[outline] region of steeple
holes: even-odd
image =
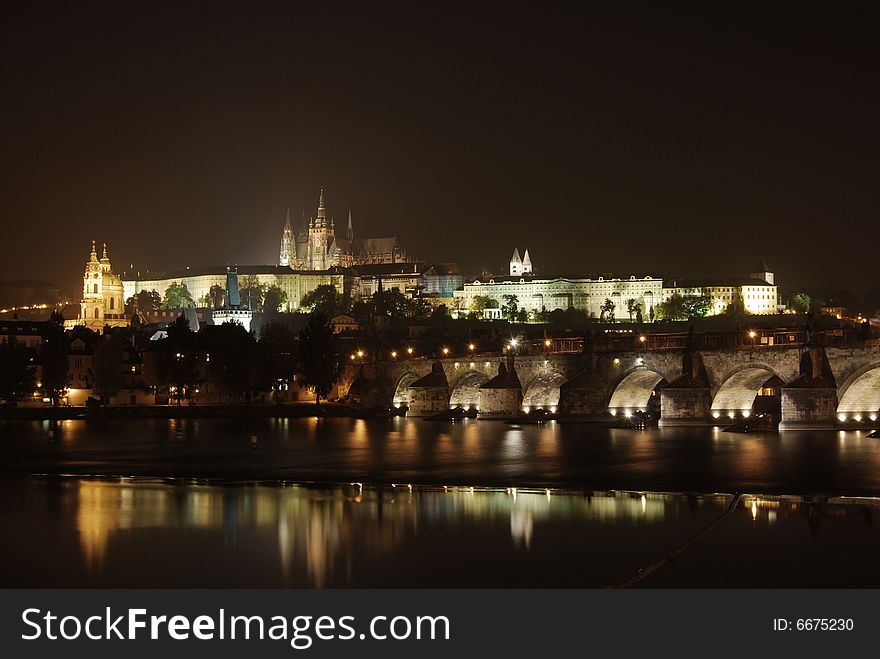
[[[286,217],[286,222],[282,234],[279,264],[282,266],[290,266],[291,249],[293,245],[293,234],[290,221],[290,212],[288,207]]]
[[[511,276],[520,276],[523,272],[523,263],[520,257],[518,249],[516,247],[510,261],[510,268],[509,272]]]
[[[326,221],[326,209],[324,195],[324,191],[323,186],[320,190],[319,200],[317,210],[316,219],[316,225],[323,225]]]
[[[529,254],[528,249],[526,249],[523,256],[522,265],[522,271],[524,274],[528,274],[532,273],[532,265]]]
[[[109,262],[109,260],[106,243],[103,243],[103,253],[101,261],[102,263]]]
[[[346,234],[347,240],[351,241],[354,239],[352,219],[351,208],[348,212],[348,217],[347,232]]]
[[[98,263],[98,261],[96,253],[96,243],[93,239],[92,241],[90,259],[89,258],[90,263]]]

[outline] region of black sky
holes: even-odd
[[[704,14],[628,5],[606,10],[542,3],[471,6],[467,3],[238,3],[72,3],[6,10],[2,28],[2,214],[6,246],[0,268],[3,279],[44,278],[75,288],[92,239],[108,242],[115,268],[161,269],[228,263],[276,263],[284,211],[313,213],[318,189],[325,185],[330,212],[341,222],[350,206],[359,235],[398,234],[411,255],[427,261],[458,260],[467,272],[501,269],[514,247],[528,247],[537,268],[546,272],[625,272],[726,276],[745,274],[764,255],[783,286],[864,289],[877,284],[879,99],[877,19],[855,7],[716,3]]]

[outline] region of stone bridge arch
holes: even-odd
[[[410,406],[412,402],[412,392],[410,386],[421,377],[414,371],[408,370],[403,373],[399,378],[395,387],[392,399],[392,403],[395,407]]]
[[[880,408],[880,360],[866,364],[855,371],[838,387],[838,402],[837,412],[842,415],[868,413],[866,414],[876,414]]]
[[[456,407],[460,406],[465,409],[478,408],[479,404],[479,398],[480,386],[490,379],[489,374],[484,371],[474,369],[470,369],[459,374],[450,390],[450,407]]]
[[[713,396],[711,408],[713,413],[750,412],[761,389],[765,387],[777,388],[785,384],[786,378],[772,366],[765,363],[750,361],[727,372]]]
[[[567,380],[566,376],[558,371],[552,369],[537,373],[524,388],[523,401],[523,408],[528,410],[539,409],[555,412],[560,401],[560,388]]]
[[[613,387],[608,405],[608,409],[613,413],[634,410],[644,411],[648,407],[658,388],[668,383],[663,374],[651,368],[644,366],[640,366],[631,369],[623,375]]]

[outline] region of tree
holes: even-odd
[[[253,337],[240,323],[228,322],[213,328],[206,334],[205,347],[211,359],[207,362],[208,377],[221,389],[231,395],[249,392],[252,380],[251,368],[254,363],[255,349],[256,345]]]
[[[413,314],[413,309],[410,300],[402,293],[397,289],[392,289],[388,290],[380,290],[373,294],[372,298],[373,312],[374,315],[387,316],[397,320],[409,317]]]
[[[629,316],[630,321],[633,321],[634,316],[641,315],[642,303],[638,299],[634,298],[626,299],[626,306],[627,312]]]
[[[469,309],[470,311],[479,313],[479,317],[482,317],[484,310],[491,307],[492,299],[487,296],[482,296],[478,295],[473,297]]]
[[[525,323],[529,322],[529,311],[523,308],[518,311],[517,316],[517,322],[521,323]]]
[[[711,301],[708,295],[704,291],[698,296],[683,296],[678,293],[673,294],[668,300],[657,305],[656,310],[657,316],[662,319],[672,321],[687,320],[699,317],[705,317],[708,313],[711,307]]]
[[[166,329],[167,337],[160,340],[156,347],[156,361],[159,378],[162,383],[173,387],[178,406],[180,405],[185,390],[198,383],[198,353],[196,341],[196,335],[191,329],[185,317],[179,316],[174,323],[168,325]]]
[[[259,283],[259,279],[254,275],[247,275],[239,278],[239,288],[242,307],[243,306],[253,311],[262,312],[264,307],[264,300],[266,292],[266,286]]]
[[[142,290],[127,299],[126,304],[128,307],[128,312],[133,314],[138,311],[152,313],[158,310],[162,307],[162,298],[156,290]]]
[[[22,397],[33,392],[35,387],[35,376],[36,370],[31,364],[32,357],[28,348],[11,336],[8,340],[0,341],[0,397],[6,405],[12,406]]]
[[[205,295],[200,298],[200,305],[209,309],[218,309],[223,307],[223,305],[225,294],[225,290],[221,285],[213,284]]]
[[[172,282],[165,291],[165,295],[161,307],[164,309],[172,309],[191,308],[195,306],[191,295],[186,285],[182,282]]]
[[[314,387],[317,404],[330,393],[339,376],[340,368],[340,352],[338,340],[332,329],[326,316],[314,313],[309,316],[308,325],[300,332],[300,360],[304,384]]]
[[[600,319],[604,322],[608,322],[613,323],[615,319],[614,314],[616,306],[614,302],[610,299],[606,298],[601,308],[601,312]]]
[[[41,381],[44,396],[51,398],[53,406],[57,406],[67,387],[68,371],[69,340],[63,329],[63,317],[58,312],[54,312],[50,318],[50,327],[43,341],[40,357],[42,366]]]
[[[292,379],[295,369],[295,357],[297,341],[297,333],[289,323],[278,320],[272,320],[263,325],[257,348],[257,378],[259,387],[270,388],[274,391],[287,386]]]
[[[519,308],[518,303],[518,299],[517,295],[507,294],[502,296],[503,302],[501,308],[502,316],[511,322],[516,322],[518,317]]]
[[[105,399],[115,395],[119,390],[121,383],[120,367],[122,358],[122,348],[120,335],[116,333],[109,333],[102,336],[96,348],[93,361],[94,383],[94,391],[100,398]]]
[[[707,291],[703,290],[699,296],[689,296],[684,298],[684,306],[686,319],[690,319],[702,317],[706,317],[711,309],[711,299]]]
[[[351,302],[349,298],[339,293],[334,285],[330,284],[322,284],[304,295],[301,302],[301,306],[307,310],[324,316],[328,318],[332,318],[344,313],[348,313],[351,309]]]
[[[811,298],[805,293],[794,293],[791,297],[789,304],[789,307],[799,313],[805,313],[809,311],[811,307]]]
[[[263,310],[267,313],[277,313],[283,305],[287,302],[288,298],[287,293],[277,285],[272,285],[266,290],[263,302]]]

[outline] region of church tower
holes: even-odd
[[[526,249],[523,256],[522,265],[522,270],[523,274],[532,274],[532,264],[528,250]]]
[[[346,236],[347,240],[350,242],[354,240],[354,236],[353,229],[351,209],[349,209],[348,214],[348,220]]]
[[[309,221],[309,229],[308,248],[309,252],[308,261],[308,270],[325,270],[335,265],[331,248],[335,243],[335,227],[333,221],[327,218],[323,187],[321,188],[315,220]]]
[[[80,317],[83,321],[94,321],[103,319],[103,272],[102,263],[97,259],[95,241],[92,241],[90,257],[86,264],[84,275],[83,294]]]
[[[92,241],[90,256],[85,267],[83,282],[83,296],[81,302],[80,319],[76,322],[100,332],[106,326],[116,327],[129,325],[124,310],[124,288],[120,277],[113,273],[105,243],[100,261],[97,257],[95,242]]]
[[[523,262],[518,251],[518,248],[515,248],[514,252],[510,261],[509,272],[511,276],[519,276],[523,274]]]
[[[284,266],[291,266],[291,251],[293,244],[293,234],[290,221],[290,212],[288,207],[286,221],[282,234],[279,265]]]
[[[775,285],[775,275],[769,268],[763,258],[761,258],[756,266],[754,271],[750,274],[750,278],[753,279],[766,281],[769,285]]]

